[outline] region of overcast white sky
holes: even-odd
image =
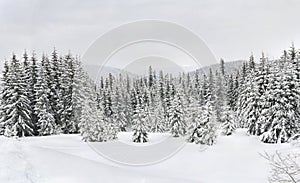
[[[241,59],[247,59],[252,51],[257,57],[261,51],[265,51],[270,58],[277,58],[282,53],[282,49],[289,47],[292,41],[300,48],[300,25],[299,21],[300,13],[300,1],[296,0],[189,0],[185,1],[179,0],[129,0],[125,1],[113,0],[91,0],[87,1],[81,0],[5,0],[0,0],[0,59],[9,58],[13,51],[19,55],[25,48],[29,51],[34,49],[38,52],[50,52],[54,46],[61,52],[66,52],[70,49],[74,54],[82,55],[93,41],[101,35],[113,28],[122,24],[138,20],[147,19],[159,19],[174,22],[182,25],[190,29],[203,39],[214,54],[217,59],[221,57],[227,61]]]

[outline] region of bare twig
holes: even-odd
[[[272,174],[269,180],[272,183],[299,183],[300,181],[300,167],[297,161],[298,158],[300,157],[299,154],[293,154],[295,155],[289,154],[285,156],[284,156],[280,153],[277,150],[276,153],[272,155],[268,154],[269,153],[261,154],[261,156],[268,160],[272,168]]]

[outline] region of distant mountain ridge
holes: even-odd
[[[118,75],[122,73],[123,75],[127,75],[130,77],[138,77],[138,75],[130,73],[130,72],[122,70],[117,68],[105,66],[102,67],[98,65],[83,65],[84,70],[85,70],[94,81],[95,79],[96,81],[97,77],[108,77],[109,73],[110,73],[113,75]],[[228,74],[232,74],[236,72],[241,68],[243,63],[247,61],[245,60],[236,60],[238,61],[225,62],[224,67],[225,65],[225,72]],[[204,74],[208,75],[209,74],[209,70],[212,69],[213,73],[220,69],[220,64],[218,63],[219,64],[215,64],[208,66],[206,66],[196,70],[199,74],[200,76]],[[191,71],[193,72],[188,72],[193,76],[195,73],[195,71]]]
[[[91,79],[95,80],[94,81],[100,78],[101,77],[108,77],[109,73],[111,73],[113,75],[118,75],[122,73],[124,75],[128,75],[130,77],[137,77],[137,75],[135,75],[127,71],[122,70],[114,67],[105,66],[93,65],[83,65],[83,69],[87,72]]]
[[[246,63],[246,60],[236,60],[238,61],[234,61],[226,62],[224,63],[225,73],[230,74],[228,75],[236,73],[242,66],[245,61]],[[220,70],[220,63],[216,63],[218,64],[209,65],[211,66],[206,66],[196,70],[201,77],[203,74],[208,75],[210,70],[211,69],[213,73]],[[189,73],[192,75],[196,74],[195,73],[195,71],[193,71]]]

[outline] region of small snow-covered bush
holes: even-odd
[[[290,143],[294,146],[300,148],[300,134],[296,134],[292,136],[288,141]]]
[[[195,117],[190,127],[189,126],[190,131],[190,135],[188,139],[189,142],[199,144],[213,145],[215,143],[217,135],[216,130],[214,114],[209,104],[207,104],[201,108],[195,116]]]
[[[231,135],[236,128],[235,119],[235,118],[232,111],[227,108],[226,108],[223,113],[221,129],[222,131],[221,133],[224,135]]]
[[[199,126],[194,130],[192,134],[189,138],[188,140],[189,142],[193,142],[197,144],[213,145],[215,142],[217,137],[216,133],[216,129],[214,125],[212,124],[206,124],[208,125]]]
[[[222,133],[222,134],[227,136],[232,135],[232,134],[235,130],[236,128],[234,124],[230,121],[226,122],[221,125]]]
[[[143,143],[148,142],[148,135],[146,125],[147,127],[147,117],[143,108],[138,104],[137,103],[135,110],[135,112],[132,118],[133,120],[133,124],[132,128],[134,132],[133,137],[133,142],[139,143]]]
[[[288,142],[286,141],[290,138],[288,138],[288,135],[285,130],[282,129],[278,127],[274,127],[276,128],[273,128],[268,131],[264,132],[261,136],[261,140],[266,143],[281,143]]]
[[[143,143],[148,142],[148,135],[146,131],[144,126],[142,125],[140,124],[142,123],[137,123],[137,124],[133,126],[134,131],[133,138],[133,142],[139,143]]]

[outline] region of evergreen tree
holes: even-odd
[[[120,130],[119,131],[119,127],[117,123],[114,119],[113,116],[109,118],[105,116],[104,117],[105,128],[104,129],[106,140],[113,140],[117,139],[117,135]]]
[[[150,101],[152,101],[149,106],[147,113],[147,115],[149,123],[149,128],[151,131],[152,132],[158,133],[159,132],[165,132],[166,130],[167,122],[164,117],[163,107],[161,102],[160,101],[158,96],[154,96],[156,97]]]
[[[200,74],[196,71],[198,70],[195,71],[194,86],[194,94],[197,94],[200,86],[199,75]]]
[[[112,96],[112,114],[111,119],[112,117],[112,123],[114,123],[116,125],[117,129],[117,131],[126,131],[126,117],[124,112],[125,108],[123,103],[122,102],[120,92],[118,87],[116,87],[115,91]]]
[[[239,123],[239,127],[246,128],[248,128],[251,123],[251,129],[248,130],[251,131],[251,135],[255,133],[253,129],[254,129],[256,120],[257,120],[259,114],[258,111],[258,100],[256,92],[257,92],[256,86],[254,78],[255,72],[255,68],[252,68],[251,64],[248,64],[248,66],[246,69],[246,74],[244,74],[245,78],[239,92],[241,92],[240,93],[237,104],[237,114]],[[253,56],[250,57],[250,62],[254,63]],[[250,111],[250,116],[249,114]]]
[[[1,109],[0,107],[1,112],[0,131],[0,135],[3,135],[5,131],[5,126],[7,125],[7,121],[8,117],[7,110],[8,99],[10,95],[10,81],[8,76],[9,74],[9,65],[8,61],[5,61],[4,64],[4,68],[2,72],[2,76],[1,91]]]
[[[70,121],[72,126],[70,132],[73,133],[79,132],[79,128],[78,124],[80,123],[80,116],[82,115],[83,103],[85,98],[84,93],[85,84],[83,78],[88,78],[87,73],[84,72],[80,62],[78,59],[75,59],[74,64],[74,75],[72,85],[72,99],[71,97],[72,103],[72,112]]]
[[[148,84],[150,90],[152,88],[154,84],[154,80],[153,71],[151,66],[149,66],[149,77],[148,81],[149,83]]]
[[[63,133],[76,133],[78,130],[78,124],[74,123],[76,122],[72,120],[73,103],[72,98],[74,82],[74,76],[75,72],[74,59],[69,53],[65,58],[64,60],[65,60],[63,65],[64,69],[64,71],[61,75],[62,80],[59,81],[58,88],[59,96],[58,100],[58,105],[60,109],[58,112],[60,115],[61,126]]]
[[[228,87],[227,92],[228,104],[232,110],[235,106],[235,88],[234,84],[233,75],[231,74],[228,80]]]
[[[225,103],[223,107],[222,118],[222,125],[221,127],[223,136],[224,135],[231,135],[236,128],[235,122],[235,118],[234,113],[230,108],[230,107],[226,101],[223,103]]]
[[[231,98],[231,104],[230,106],[232,110],[236,112],[237,110],[237,103],[240,93],[240,77],[239,79],[240,75],[239,72],[237,72],[235,77],[233,81],[233,90],[232,94],[233,96]]]
[[[163,108],[164,106],[164,113],[165,119],[169,122],[171,117],[172,109],[171,104],[172,106],[172,102],[174,99],[174,95],[175,91],[173,87],[173,83],[172,85],[171,81],[167,80],[167,82],[164,96],[165,96],[163,103],[164,104]],[[170,127],[168,124],[168,128]]]
[[[112,95],[111,97],[112,93],[110,92],[112,92],[110,88],[105,88],[105,90],[103,92],[103,99],[104,115],[107,117],[111,117],[113,113],[112,106]]]
[[[31,57],[29,77],[29,91],[28,89],[29,94],[28,97],[30,101],[31,110],[31,114],[30,114],[32,122],[33,123],[36,128],[37,126],[38,121],[38,117],[35,113],[35,111],[34,106],[36,105],[37,97],[37,92],[35,88],[36,82],[37,84],[38,72],[38,68],[36,54],[33,52]],[[37,131],[37,128],[34,130]]]
[[[146,124],[147,123],[146,120],[147,120],[146,118],[145,111],[141,108],[139,102],[136,106],[135,111],[133,118],[133,126],[132,126],[134,134],[133,135],[133,142],[139,143],[143,143],[148,142],[148,136]]]
[[[121,100],[123,101],[124,109],[123,107],[124,112],[125,128],[124,130],[127,131],[127,128],[129,128],[132,120],[131,119],[131,112],[130,93],[131,92],[127,92],[127,89],[123,87],[122,89],[121,87]],[[130,91],[130,89],[128,90]]]
[[[255,70],[256,66],[255,68],[255,63],[253,54],[251,54],[249,61],[248,67],[250,72]],[[263,59],[262,61],[264,61]]]
[[[177,137],[182,136],[186,134],[186,126],[184,118],[182,102],[182,97],[180,91],[178,91],[171,103],[169,120],[170,130],[170,131],[174,137]]]
[[[97,103],[95,99],[96,94],[92,88],[93,87],[90,81],[89,82],[87,78],[85,78],[86,85],[84,88],[85,98],[82,110],[82,114],[80,118],[79,129],[84,141],[88,141],[92,142],[96,141],[98,142],[102,142],[107,140],[107,135],[106,128],[102,106],[100,104],[97,108]]]
[[[207,79],[207,77],[204,73],[203,78],[201,90],[200,96],[201,100],[199,101],[200,103],[200,105],[203,105],[207,102],[205,101],[211,100],[211,94],[213,93],[211,93]]]
[[[249,84],[248,82],[247,85],[247,90],[249,91],[245,96],[246,100],[245,102],[245,106],[242,110],[242,114],[241,117],[244,118],[246,126],[248,126],[248,133],[252,135],[260,135],[261,133],[261,124],[257,123],[258,118],[261,112],[258,103],[259,103],[258,92],[257,86],[250,80]]]
[[[36,94],[36,99],[34,107],[33,105],[35,115],[37,116],[37,122],[38,130],[40,135],[49,135],[57,133],[56,129],[55,120],[51,112],[50,105],[47,94],[51,91],[50,90],[46,84],[46,74],[45,70],[44,65],[41,64],[39,68],[39,72],[38,74],[37,81],[34,86],[34,90]]]
[[[204,105],[202,106],[200,111],[196,114],[196,116],[195,120],[190,127],[190,134],[188,140],[188,141],[193,143],[200,144],[212,145],[215,143],[217,135],[216,136],[215,117],[213,110],[213,108],[210,101],[209,101]]]
[[[60,82],[62,78],[62,58],[59,58],[56,50],[54,49],[52,53],[51,62],[47,58],[45,61],[45,65],[48,81],[48,83],[50,87],[49,99],[52,112],[55,119],[56,124],[61,126],[63,125],[61,121],[61,115],[62,109],[60,101],[62,93],[61,82]]]
[[[27,96],[26,89],[27,85],[26,84],[26,79],[24,74],[19,60],[17,60],[16,55],[13,55],[11,62],[10,67],[8,74],[8,78],[9,78],[7,91],[9,95],[7,97],[7,102],[4,108],[6,112],[7,116],[6,120],[4,121],[5,129],[5,135],[8,136],[20,136],[18,137],[34,135],[35,134],[34,130],[34,126],[30,118],[30,108],[29,106],[30,102]]]
[[[225,63],[223,59],[221,57],[220,64],[220,72],[221,76],[225,77]]]
[[[226,98],[226,94],[225,93],[226,91],[224,87],[225,86],[224,81],[224,76],[221,74],[217,74],[216,86],[215,93],[215,108],[214,106],[216,113],[216,118],[217,122],[221,122],[221,115],[224,102]]]
[[[270,83],[269,88],[267,95],[268,96],[270,105],[264,112],[265,117],[264,132],[262,136],[262,141],[270,143],[282,143],[287,141],[294,134],[299,132],[299,126],[298,122],[299,116],[299,108],[298,104],[299,98],[299,86],[296,81],[297,75],[293,72],[294,68],[292,60],[287,58],[286,51],[277,69],[274,65],[275,70],[273,72],[272,82]]]
[[[210,95],[210,99],[213,103],[215,100],[215,81],[214,76],[212,72],[212,69],[210,68],[208,80],[208,92]]]

